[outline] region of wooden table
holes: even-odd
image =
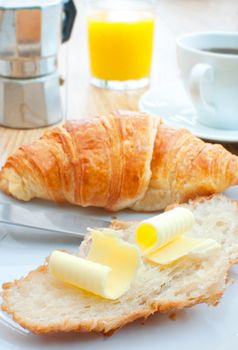
[[[176,38],[180,34],[193,31],[208,30],[223,30],[238,31],[238,0],[158,0],[156,38],[155,42],[154,55],[152,74],[152,84],[162,84],[178,79],[178,72],[176,62],[176,52],[175,48]],[[146,89],[142,89],[135,91],[119,92],[100,89],[90,86],[88,64],[86,36],[85,9],[83,8],[82,1],[78,1],[78,15],[72,37],[69,44],[63,46],[60,56],[60,69],[66,80],[65,85],[61,92],[64,100],[67,92],[67,119],[78,119],[87,117],[91,117],[98,114],[108,112],[114,109],[138,109],[138,101],[140,97]],[[15,150],[23,143],[29,142],[37,138],[43,133],[44,129],[26,130],[19,130],[9,129],[0,127],[0,165],[4,162],[8,154]],[[225,144],[224,146],[229,149],[238,154],[238,145],[232,144]]]

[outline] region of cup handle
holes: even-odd
[[[204,110],[207,114],[213,117],[215,116],[216,112],[216,110],[214,106],[206,101],[203,91],[203,86],[204,82],[212,82],[214,74],[212,66],[208,64],[207,64],[200,63],[195,65],[192,69],[190,74],[188,88],[190,96],[195,107],[195,108]]]

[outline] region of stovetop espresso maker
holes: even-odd
[[[72,0],[0,0],[0,124],[4,126],[18,128],[31,128],[47,126],[59,122],[62,118],[62,111],[60,95],[59,78],[59,74],[57,70],[57,59],[59,48],[61,43],[69,40],[76,14],[76,9]]]

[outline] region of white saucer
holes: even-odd
[[[201,124],[197,120],[196,113],[180,81],[175,83],[171,83],[160,87],[153,88],[145,93],[141,98],[139,102],[139,106],[140,110],[154,115],[161,116],[167,125],[177,128],[185,128],[191,131],[194,135],[207,140],[238,143],[238,130],[224,130],[207,127]]]

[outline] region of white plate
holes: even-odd
[[[230,142],[238,143],[238,130],[224,130],[207,127],[201,124],[197,120],[196,113],[180,81],[175,83],[171,83],[160,87],[155,87],[145,93],[141,98],[139,103],[139,107],[142,111],[161,116],[164,119],[165,123],[172,127],[179,128],[187,128],[195,135],[201,138],[213,141]]]
[[[106,350],[132,349],[140,350],[153,349],[180,350],[238,350],[238,268],[233,268],[232,272],[235,282],[227,290],[219,306],[214,308],[206,305],[198,305],[190,309],[184,310],[178,313],[176,321],[170,320],[167,315],[155,315],[149,318],[144,325],[140,320],[127,326],[110,337],[106,337],[100,334],[67,334],[44,336],[39,336],[14,329],[0,322],[0,350],[43,350],[61,349]],[[77,250],[79,242],[78,238],[58,236],[45,234],[40,235],[36,232],[0,226],[0,284],[20,277],[43,262],[45,257],[55,248],[64,248]],[[70,206],[59,207],[55,205],[41,201],[34,201],[25,204],[33,210],[39,209],[51,211],[53,216],[54,211],[79,212],[84,214],[105,217],[110,215],[104,211],[93,209],[82,209]],[[127,211],[117,215],[124,219],[143,218],[147,216]],[[238,199],[238,187],[234,187],[226,191],[228,195]],[[0,202],[13,201],[1,193]]]

